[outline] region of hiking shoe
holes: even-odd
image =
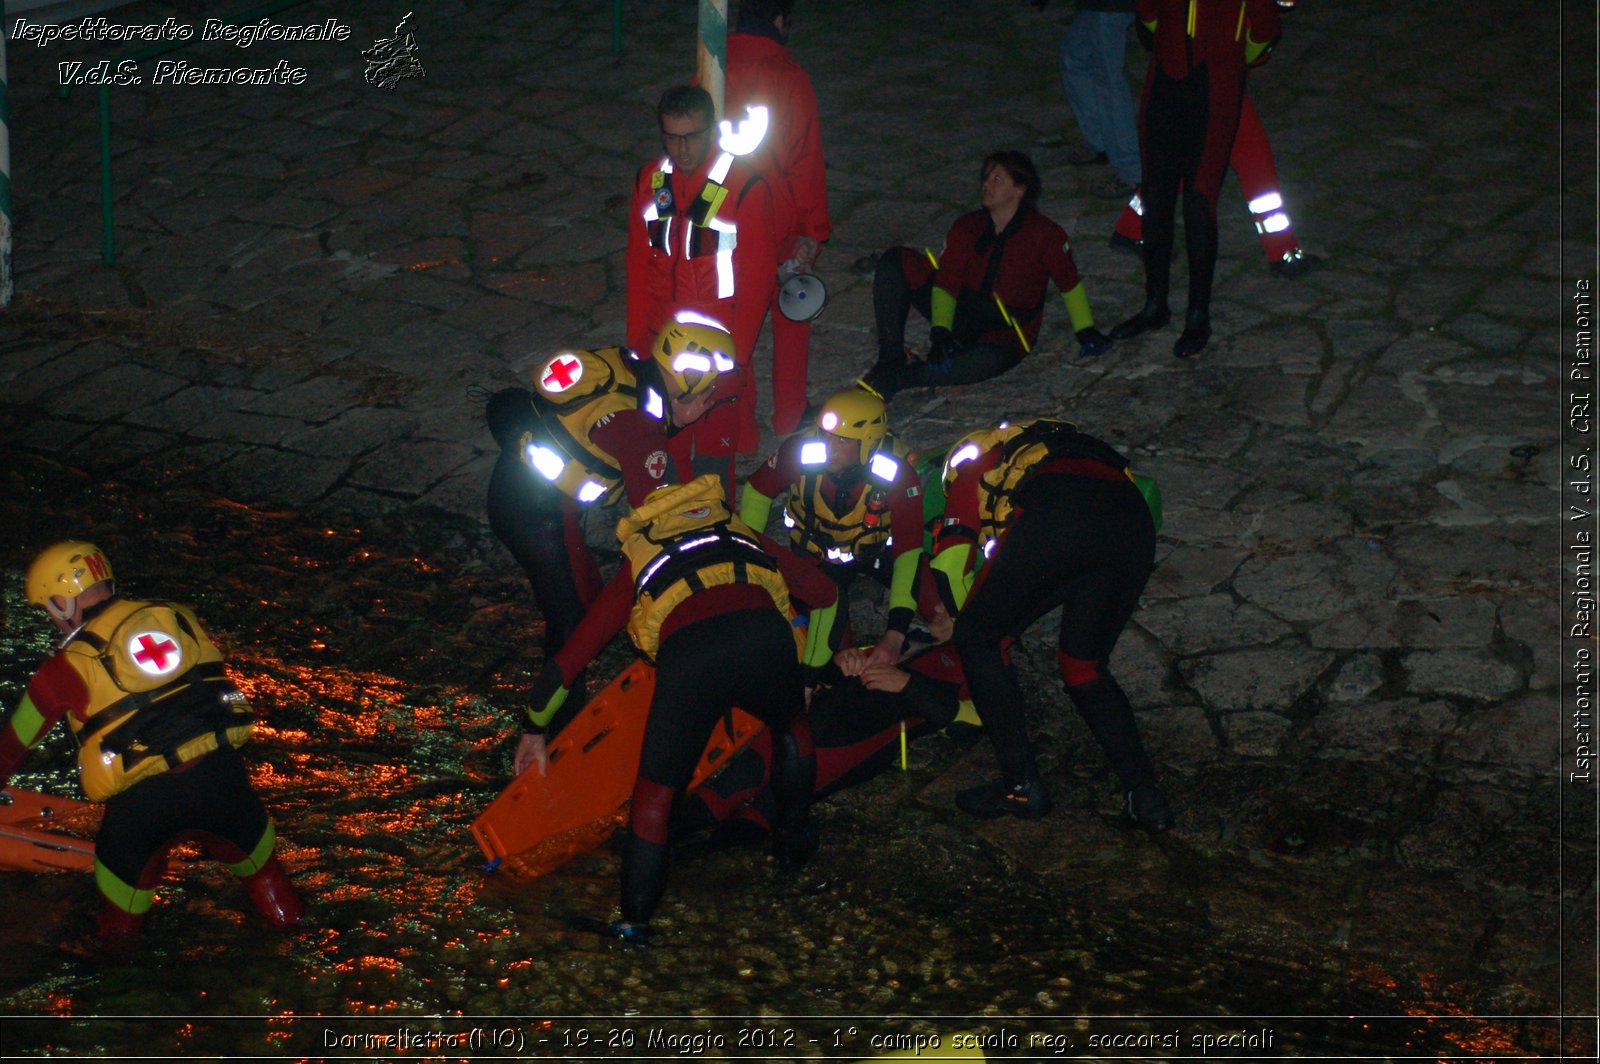
[[[618,919],[609,922],[605,927],[605,934],[632,945],[643,947],[650,945],[653,937],[649,923],[634,923]]]
[[[983,819],[993,819],[1007,814],[1023,819],[1035,819],[1043,817],[1050,811],[1051,801],[1041,781],[1034,779],[1021,784],[1011,785],[1002,780],[997,780],[958,792],[955,804],[964,812]]]
[[[1142,241],[1134,239],[1120,232],[1113,231],[1108,243],[1112,249],[1137,256],[1142,256]]]
[[[1321,257],[1309,254],[1297,247],[1282,258],[1270,264],[1271,271],[1278,276],[1292,280],[1302,277],[1321,264]]]
[[[1069,165],[1078,166],[1084,166],[1096,164],[1109,164],[1108,155],[1102,151],[1097,151],[1085,145],[1079,144],[1068,149],[1065,154],[1065,160]]]
[[[809,829],[796,833],[786,833],[775,835],[772,851],[780,875],[791,875],[802,870],[819,849],[819,841],[814,831]]]
[[[1129,790],[1125,797],[1125,813],[1133,823],[1149,833],[1156,834],[1167,831],[1173,827],[1173,814],[1162,792],[1155,785],[1144,784]]]
[[[1097,198],[1119,200],[1128,200],[1138,188],[1135,184],[1125,181],[1119,176],[1113,172],[1105,175],[1090,186],[1089,193]]]

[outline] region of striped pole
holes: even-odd
[[[9,122],[6,92],[8,81],[6,61],[5,7],[4,0],[0,0],[0,307],[8,306],[14,293],[12,270],[12,201],[10,183]]]
[[[720,120],[724,113],[727,25],[727,0],[700,0],[698,25],[697,70],[698,83],[711,95],[716,115]]]

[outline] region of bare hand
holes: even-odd
[[[944,606],[940,604],[935,607],[932,617],[929,622],[929,630],[937,645],[949,642],[953,635],[954,621]]]
[[[868,656],[866,666],[893,664],[900,661],[906,640],[904,633],[893,631],[886,631]]]
[[[910,676],[907,672],[892,665],[882,664],[874,664],[867,667],[861,674],[861,682],[867,689],[892,693],[902,693],[907,686]]]
[[[820,244],[815,238],[807,236],[796,236],[791,257],[799,268],[800,272],[808,271],[820,253]]]
[[[849,677],[859,676],[868,663],[868,654],[865,650],[854,647],[842,649],[835,653],[833,660],[844,676]]]
[[[513,768],[515,776],[520,776],[532,765],[537,765],[540,777],[548,777],[548,760],[547,739],[543,732],[523,732],[517,745],[513,760]]]

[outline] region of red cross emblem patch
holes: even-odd
[[[140,670],[151,676],[163,676],[176,671],[182,662],[182,653],[180,647],[171,637],[160,631],[149,631],[134,634],[127,643],[128,654]]]
[[[540,386],[548,392],[561,393],[578,383],[583,374],[583,363],[577,356],[570,354],[558,354],[548,361],[539,375]]]
[[[644,461],[644,467],[651,477],[658,480],[664,478],[667,470],[668,455],[663,451],[658,450],[651,453]]]

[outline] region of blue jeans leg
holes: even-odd
[[[1104,12],[1081,12],[1078,18],[1094,15],[1093,23],[1098,37],[1095,58],[1101,64],[1094,78],[1100,90],[1100,120],[1103,138],[1100,147],[1107,155],[1111,165],[1123,180],[1136,185],[1140,183],[1142,174],[1135,107],[1124,67],[1128,31],[1135,17],[1130,13]]]
[[[1085,145],[1095,151],[1103,151],[1105,135],[1101,87],[1097,84],[1103,67],[1095,55],[1100,35],[1094,25],[1098,12],[1079,12],[1069,26],[1059,46],[1059,67],[1063,87]]]

